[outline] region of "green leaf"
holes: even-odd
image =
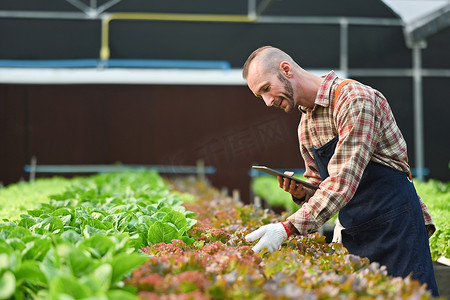
[[[5,271],[0,277],[0,299],[9,299],[14,293],[16,286],[16,279],[14,275],[11,271]]]
[[[64,295],[68,295],[76,299],[81,299],[86,298],[92,295],[90,289],[86,285],[81,283],[78,279],[72,276],[68,275],[62,275],[54,278],[54,279],[50,284],[49,288],[52,299],[63,299]]]
[[[65,229],[67,230],[60,235],[61,239],[66,241],[74,245],[78,244],[81,240],[83,240],[80,234],[73,230],[69,230]]]
[[[98,281],[101,287],[101,290],[105,292],[110,288],[112,280],[113,273],[113,269],[111,265],[105,263],[96,268],[93,275]]]
[[[187,236],[182,236],[181,239],[182,240],[188,245],[190,245],[194,243],[195,241],[195,240]]]
[[[72,215],[72,212],[68,209],[64,207],[62,208],[57,209],[50,214],[53,216],[63,216]]]
[[[68,255],[67,259],[73,274],[74,275],[78,278],[78,277],[82,277],[84,275],[89,274],[94,266],[94,260],[79,248],[71,248],[68,254]]]
[[[29,210],[27,211],[29,215],[30,215],[34,217],[38,217],[44,212],[40,209],[32,209],[34,210]]]
[[[140,255],[136,253],[126,254],[128,253],[121,253],[116,255],[111,262],[111,267],[112,265],[113,271],[111,281],[111,286],[113,286],[123,279],[127,275],[133,271],[136,268],[142,265],[148,258]]]
[[[35,225],[32,228],[36,227],[44,229],[50,233],[56,234],[62,232],[64,229],[64,225],[60,218],[58,217],[51,217],[44,219],[42,222]]]
[[[188,224],[186,218],[182,213],[175,211],[171,211],[163,218],[162,222],[171,223],[178,229],[178,231],[182,230],[184,231]]]
[[[39,262],[27,260],[22,263],[19,268],[15,272],[16,279],[18,283],[18,285],[22,284],[31,285],[29,284],[42,287],[47,285],[47,281],[45,275],[41,270],[38,263]]]
[[[55,248],[51,248],[47,253],[42,261],[40,265],[40,267],[42,271],[45,275],[47,279],[48,282],[52,282],[53,278],[57,277],[60,272],[59,271],[60,263],[58,258],[56,254],[55,253]]]
[[[107,230],[110,228],[107,228],[103,222],[97,219],[89,219],[87,223],[88,223],[88,225],[99,230]]]
[[[107,292],[107,294],[108,300],[118,300],[116,299],[125,300],[138,300],[139,298],[135,295],[123,290],[111,290]]]
[[[26,247],[25,243],[21,239],[17,238],[9,238],[8,237],[7,242],[12,248],[16,250],[21,251]]]
[[[64,215],[66,216],[61,216],[60,218],[64,226],[69,226],[71,224],[72,216],[73,215]]]
[[[18,226],[18,227],[13,228],[10,232],[10,236],[9,234],[8,238],[18,238],[23,239],[24,237],[31,236],[32,234],[29,229]]]
[[[93,227],[86,224],[83,230],[83,235],[85,238],[89,238],[94,235],[97,234],[104,234],[104,231]]]
[[[173,211],[173,206],[169,204],[165,201],[161,202],[160,202],[158,206],[158,212],[171,213],[169,212]]]
[[[51,246],[51,240],[47,239],[40,239],[38,238],[26,244],[26,248],[22,251],[22,260],[35,260],[39,261],[43,260],[45,256],[49,250]]]
[[[124,213],[124,214],[120,220],[118,224],[118,225],[117,229],[122,232],[123,231],[128,231],[128,228],[130,220],[132,217],[132,213]]]
[[[36,224],[37,222],[34,218],[28,217],[24,217],[26,218],[22,218],[19,222],[18,225],[25,228],[29,228]]]
[[[197,222],[197,220],[196,219],[188,218],[186,219],[188,224],[187,226],[188,230],[194,226]]]
[[[152,221],[153,220],[156,221],[160,221],[164,219],[164,218],[167,214],[168,213],[163,211],[159,211],[155,213],[151,216]]]
[[[192,218],[192,219],[197,216],[197,213],[193,212],[189,212],[185,213],[186,218]]]
[[[180,237],[178,232],[175,226],[170,223],[165,223],[158,221],[157,221],[149,228],[147,241],[148,240],[149,244],[155,244],[163,242],[166,243],[170,243],[172,239],[176,239]]]
[[[11,261],[13,260],[13,255],[14,257],[15,253],[8,254],[4,253],[0,253],[0,271],[7,269],[9,269],[13,266],[12,265]]]
[[[80,243],[80,248],[84,249],[90,252],[93,257],[96,258],[101,258],[105,256],[108,252],[110,252],[112,257],[115,246],[114,242],[107,236],[98,234],[86,239]]]
[[[84,276],[81,280],[82,283],[89,287],[90,291],[98,295],[104,295],[110,288],[111,279],[112,275],[112,268],[110,264],[105,263],[97,267],[93,272],[86,276]],[[97,297],[94,299],[106,299],[106,297]],[[93,300],[93,298],[89,298]]]
[[[14,252],[14,250],[11,245],[8,244],[4,239],[0,239],[0,260],[2,254],[6,256],[7,255],[9,255]],[[1,263],[0,265],[0,270],[1,268]]]

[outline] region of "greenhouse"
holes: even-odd
[[[445,88],[450,82],[450,1],[446,0],[321,0],[317,1],[271,0],[192,1],[80,0],[16,0],[0,2],[0,111],[2,147],[0,179],[0,299],[450,299],[450,159],[450,144],[447,135],[449,109]],[[395,276],[392,265],[373,255],[389,248],[392,254],[403,250],[405,257],[424,257],[412,241],[392,237],[383,214],[401,222],[419,217],[421,234],[400,233],[421,241],[430,281],[418,280],[420,271]],[[373,247],[375,238],[366,238],[359,251],[349,239],[352,230],[380,219],[371,229],[384,238]],[[380,207],[395,199],[406,199],[406,188],[414,199],[404,211]],[[330,114],[336,124],[317,124],[322,109],[343,110],[343,114]],[[257,165],[295,173],[283,179],[252,168]],[[258,65],[269,67],[273,61],[281,62],[276,76],[256,72]],[[375,103],[354,118],[359,103]],[[320,158],[325,145],[332,145],[332,155]],[[245,62],[254,50],[267,45],[252,61]],[[354,241],[362,239],[362,232],[356,230]],[[370,140],[379,142],[366,149]]]

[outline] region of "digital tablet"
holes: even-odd
[[[320,188],[316,185],[303,180],[285,174],[278,171],[265,166],[252,166],[253,169],[257,170],[270,174],[274,176],[280,176],[288,178],[294,180],[299,183],[311,189],[317,190],[316,189]]]

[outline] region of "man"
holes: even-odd
[[[299,210],[282,223],[265,225],[246,236],[248,241],[261,240],[252,248],[256,253],[266,247],[272,253],[292,234],[297,233],[304,235],[318,228],[339,211],[338,238],[351,253],[386,265],[389,275],[406,277],[412,272],[414,278],[426,283],[434,296],[438,295],[427,237],[434,232],[434,225],[425,205],[416,192],[412,183],[408,164],[406,143],[396,123],[387,101],[380,92],[355,81],[339,79],[332,71],[321,78],[301,68],[289,55],[277,48],[267,46],[255,50],[244,63],[243,74],[251,91],[269,107],[277,107],[287,112],[299,110],[302,114],[298,130],[301,154],[305,162],[306,170],[304,174],[308,181],[321,186],[315,191],[278,176],[280,187],[291,194],[296,203],[302,204]]]

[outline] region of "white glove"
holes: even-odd
[[[262,249],[267,248],[271,254],[272,253],[279,248],[282,243],[286,240],[288,236],[286,231],[284,227],[280,222],[275,224],[271,224],[265,225],[245,236],[245,239],[250,242],[261,238],[260,240],[252,249],[255,253],[260,252]]]
[[[341,231],[344,229],[345,229],[340,222],[338,218],[337,217],[335,224],[335,226],[333,234],[332,242],[335,243],[342,243],[342,235]]]

